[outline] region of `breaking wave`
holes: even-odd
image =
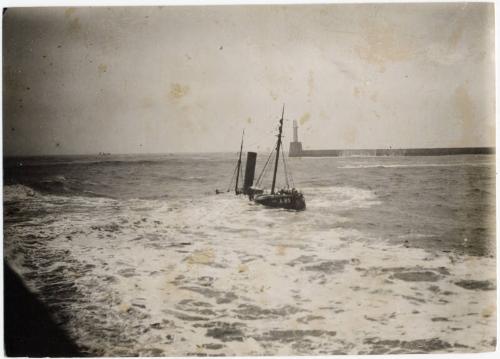
[[[93,356],[126,356],[363,354],[479,351],[494,350],[496,309],[495,302],[495,251],[471,255],[470,248],[496,238],[488,236],[489,224],[478,220],[494,216],[495,206],[487,207],[485,197],[494,193],[494,174],[481,168],[467,172],[450,171],[445,182],[438,171],[399,171],[391,184],[385,174],[374,176],[371,169],[361,173],[339,169],[339,160],[290,161],[298,173],[296,182],[306,197],[307,211],[299,212],[265,208],[232,193],[213,194],[235,166],[231,161],[206,163],[202,159],[187,172],[178,166],[160,168],[150,165],[72,167],[53,174],[55,169],[30,168],[25,176],[13,175],[5,189],[4,257],[42,299],[75,340]],[[345,165],[361,165],[351,159]],[[92,196],[100,192],[112,198]],[[180,158],[178,164],[190,159]]]
[[[15,185],[10,185],[4,186],[3,194],[5,202],[10,202],[24,200],[35,196],[38,193],[30,187],[23,185],[17,184]]]

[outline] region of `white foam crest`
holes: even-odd
[[[164,330],[173,336],[173,343],[165,344],[157,341],[155,331],[151,330],[134,337],[137,342],[135,350],[144,350],[152,345],[163,350],[166,355],[185,355],[208,343],[219,342],[206,336],[207,328],[193,327],[194,322],[182,316],[212,317],[189,312],[179,306],[184,300],[206,303],[217,315],[212,320],[231,323],[235,321],[244,323],[247,337],[241,343],[231,342],[221,352],[230,355],[246,355],[265,354],[267,350],[255,339],[271,330],[336,330],[336,335],[330,339],[326,336],[309,338],[313,347],[334,349],[341,347],[351,354],[370,349],[364,338],[380,336],[383,329],[383,339],[408,341],[433,338],[438,335],[443,341],[456,342],[478,349],[480,341],[494,325],[494,294],[467,290],[454,284],[458,279],[494,280],[494,260],[488,258],[433,256],[422,250],[388,246],[383,243],[357,241],[353,232],[332,229],[329,233],[330,240],[309,237],[297,247],[291,240],[284,242],[262,241],[256,242],[244,240],[232,241],[221,232],[219,238],[199,239],[179,252],[163,244],[156,248],[148,247],[144,241],[116,243],[117,237],[104,242],[93,234],[65,246],[59,242],[58,249],[62,246],[91,263],[107,262],[106,269],[97,267],[82,283],[83,287],[103,275],[114,275],[117,281],[97,288],[115,299],[109,310],[121,313],[133,308],[148,314],[146,318],[132,317],[123,329],[129,331],[134,324],[146,328],[165,319],[175,325]],[[275,317],[255,313],[255,320],[237,316],[241,305],[249,305],[264,311],[285,307],[298,309],[287,315]],[[397,271],[401,267],[403,272],[432,272],[436,281],[402,281],[392,277]],[[270,342],[272,351],[290,355],[300,353],[290,342]],[[473,324],[479,333],[461,335],[449,329],[450,324],[461,329]],[[128,237],[155,233],[154,227],[148,226],[143,229],[122,234]],[[235,298],[226,303],[217,303],[218,295],[234,294]],[[479,315],[469,316],[461,311],[463,303],[467,303],[467,311]],[[439,267],[450,268],[450,275],[440,275]],[[301,319],[309,315],[319,318],[308,322]],[[171,235],[185,238],[181,231],[175,231]],[[438,292],[428,290],[431,285],[438,286]],[[167,232],[160,242],[169,243]],[[113,347],[108,347],[107,355],[113,355]],[[490,308],[486,318],[483,314],[485,307]],[[340,237],[349,237],[347,244]],[[442,322],[431,320],[446,317]],[[123,277],[128,269],[132,275]],[[362,322],[363,331],[357,330]],[[448,291],[454,294],[442,294]]]
[[[33,197],[38,193],[31,188],[24,185],[16,184],[14,185],[8,185],[4,186],[4,191],[3,193],[4,197],[4,201],[15,201],[22,200]]]
[[[370,190],[345,186],[334,186],[330,187],[325,187],[303,188],[302,191],[306,197],[308,208],[323,208],[327,207],[329,208],[342,207],[367,208],[376,205],[381,204],[374,192]]]
[[[70,303],[73,319],[69,328],[80,344],[103,350],[106,356],[120,355],[122,349],[129,354],[151,355],[150,348],[157,348],[162,355],[181,356],[193,353],[236,355],[294,355],[341,351],[353,355],[374,348],[366,339],[373,338],[390,341],[407,341],[438,338],[451,344],[457,343],[475,351],[492,349],[485,340],[495,338],[495,292],[471,290],[455,285],[460,280],[495,281],[495,258],[431,254],[423,250],[391,245],[356,230],[337,228],[330,222],[340,220],[325,209],[324,203],[342,208],[372,206],[380,202],[372,191],[351,187],[304,188],[309,210],[300,212],[263,208],[241,196],[227,194],[186,200],[130,200],[123,202],[90,198],[81,203],[94,203],[96,209],[86,214],[71,211],[47,216],[51,226],[9,227],[9,237],[28,235],[47,238],[43,245],[60,262],[68,261],[65,273],[86,296],[81,300]],[[241,323],[242,339],[224,341],[209,336],[204,324]],[[304,342],[272,339],[276,332],[290,335],[312,330],[319,331],[320,335],[307,336]],[[111,331],[118,330],[124,337],[100,336],[94,332],[97,327]],[[205,349],[206,344],[219,344],[221,349]],[[450,347],[449,351],[464,351],[459,347]],[[94,312],[89,311],[88,305],[95,305]],[[125,348],[123,338],[130,339]],[[14,256],[13,248],[6,254]],[[14,240],[8,247],[18,245]]]

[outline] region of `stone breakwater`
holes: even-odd
[[[335,149],[313,150],[303,150],[300,142],[295,143],[291,142],[290,145],[289,157],[338,157],[361,156],[437,156],[460,155],[477,155],[482,154],[491,155],[495,154],[495,148],[491,147],[475,147],[453,148],[423,148],[401,149]]]

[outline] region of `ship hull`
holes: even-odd
[[[254,201],[255,203],[263,205],[269,207],[277,208],[281,208],[300,211],[306,209],[305,201],[303,197],[290,194],[263,194],[255,196]]]

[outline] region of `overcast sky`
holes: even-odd
[[[77,8],[10,8],[4,16],[4,150],[7,155],[42,154],[125,153],[237,151],[242,129],[246,129],[247,149],[268,150],[274,144],[276,125],[284,102],[286,149],[291,136],[292,119],[299,121],[299,137],[305,148],[367,148],[493,146],[495,142],[494,65],[494,4],[449,4],[443,4],[167,7]]]

